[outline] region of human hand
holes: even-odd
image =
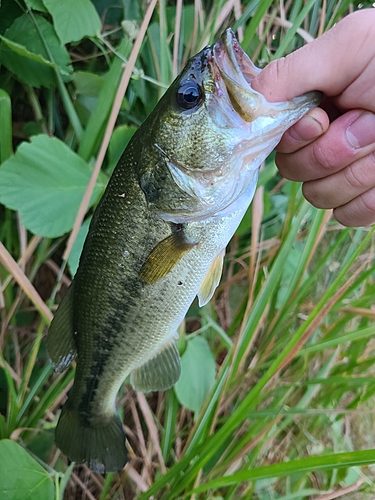
[[[361,226],[375,223],[375,9],[366,9],[349,15],[320,37],[284,58],[273,61],[252,81],[253,88],[263,94],[267,100],[275,102],[290,99],[312,90],[321,90],[325,96],[320,107],[312,110],[285,133],[277,148],[276,163],[282,175],[291,180],[303,182],[303,194],[310,203],[319,208],[333,208],[334,217],[345,226]]]

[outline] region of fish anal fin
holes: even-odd
[[[62,410],[55,432],[55,438],[56,444],[70,460],[79,463],[84,463],[92,470],[99,473],[114,472],[122,469],[125,465],[127,461],[127,452],[125,444],[125,435],[122,424],[118,416],[114,414],[109,417],[104,418],[102,423],[96,421],[95,425],[84,424],[81,420],[78,412],[70,409],[65,405]]]
[[[141,392],[162,391],[166,390],[173,386],[177,381],[180,375],[180,359],[179,354],[175,340],[171,339],[168,343],[164,344],[160,350],[156,353],[154,357],[149,360],[131,373],[131,382],[134,389]]]
[[[187,252],[189,252],[196,244],[186,240],[183,230],[179,230],[174,232],[169,236],[156,245],[147,258],[140,271],[139,277],[148,284],[153,284],[166,276],[171,271]]]
[[[222,273],[224,256],[225,256],[225,249],[219,253],[213,261],[201,285],[198,295],[199,306],[201,307],[207,304],[211,299],[220,281]]]
[[[46,344],[47,344],[47,352],[55,370],[60,373],[66,370],[76,355],[76,349],[73,326],[73,293],[74,281],[68,289],[57,310],[52,321],[48,332]]]

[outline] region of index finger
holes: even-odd
[[[329,119],[324,110],[318,107],[311,110],[295,124],[285,132],[281,140],[275,149],[282,153],[292,153],[302,148],[315,140],[325,132],[326,132],[329,126]]]

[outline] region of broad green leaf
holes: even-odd
[[[11,101],[9,95],[2,89],[0,89],[0,164],[10,157],[12,153],[12,136],[11,105]]]
[[[74,243],[71,251],[68,257],[68,264],[70,272],[72,277],[75,275],[78,268],[79,262],[83,247],[89,228],[90,223],[92,218],[90,217],[85,220],[80,229],[78,233]]]
[[[49,61],[39,54],[29,51],[26,47],[6,38],[2,36],[0,38],[3,43],[1,47],[0,55],[2,60],[5,61],[4,64],[7,65],[7,57],[6,52],[9,48],[12,52],[9,57],[11,58],[19,56],[28,59],[27,63],[38,63],[49,68],[57,68],[57,65]],[[11,61],[9,66],[13,64],[14,61]]]
[[[58,68],[62,75],[67,76],[70,72],[70,58],[66,49],[62,47],[52,25],[42,17],[38,15],[34,15],[33,20],[25,14],[15,20],[13,24],[6,31],[1,39],[0,50],[0,60],[8,70],[12,73],[22,82],[32,86],[38,87],[42,86],[49,87],[56,84],[54,68]]]
[[[31,9],[36,10],[42,12],[48,12],[45,6],[44,5],[42,0],[25,0],[26,5]]]
[[[197,413],[200,409],[202,404],[215,381],[215,373],[216,369],[214,359],[207,342],[204,338],[197,336],[188,341],[187,348],[181,358],[181,374],[180,378],[174,387],[178,399],[182,405]]]
[[[14,156],[5,162],[0,168],[0,202],[8,207],[20,212],[23,223],[30,231],[41,236],[52,237],[60,236],[71,229],[91,174],[91,169],[84,161],[61,141],[56,138],[51,138],[45,135],[33,136],[30,143],[22,143]],[[97,183],[89,205],[94,203],[103,188],[103,184]]]
[[[73,80],[75,85],[76,90],[76,94],[84,95],[91,97],[98,97],[99,94],[104,84],[104,78],[96,74],[85,71],[76,71],[73,76]]]
[[[6,439],[0,440],[0,498],[3,500],[50,500],[54,499],[54,488],[52,480],[45,470],[19,445],[16,442]]]
[[[101,29],[101,21],[97,12],[90,0],[65,0],[61,2],[54,0],[42,0],[50,13],[53,19],[56,32],[60,40],[62,45],[74,41],[78,41],[85,37],[95,36],[99,34]]]

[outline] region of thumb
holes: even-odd
[[[328,96],[336,96],[340,94],[354,81],[360,76],[374,55],[375,37],[375,31],[373,27],[375,22],[375,9],[365,9],[349,15],[320,37],[285,57],[273,61],[255,77],[251,86],[272,102],[288,100],[312,90],[320,90]]]

